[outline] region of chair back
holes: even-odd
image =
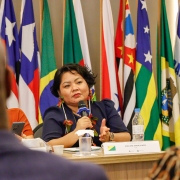
[[[34,135],[34,138],[42,138],[42,137],[43,123],[39,124],[35,127],[33,131]]]

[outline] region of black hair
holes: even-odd
[[[52,85],[50,89],[52,94],[56,97],[59,97],[58,91],[59,89],[60,83],[61,85],[62,75],[66,72],[72,72],[70,73],[74,74],[73,71],[75,71],[82,76],[88,85],[89,89],[90,88],[94,85],[95,85],[96,81],[95,83],[95,77],[96,79],[97,75],[95,76],[90,69],[86,66],[82,66],[78,64],[73,63],[71,64],[67,64],[58,69],[55,74],[54,79],[53,85]]]

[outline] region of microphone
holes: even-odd
[[[86,116],[88,117],[90,111],[86,106],[85,102],[81,100],[80,102],[79,100],[78,106],[78,110],[77,114],[81,115],[81,117]],[[88,134],[90,133],[85,133],[83,137],[92,137]],[[87,130],[91,128],[86,128]]]
[[[81,100],[80,102],[79,100],[78,106],[78,110],[77,114],[81,115],[81,117],[86,116],[88,117],[90,111],[86,106],[85,102]]]

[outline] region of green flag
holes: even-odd
[[[64,49],[63,53],[64,57],[64,64],[73,63],[78,63],[82,65],[84,65],[84,62],[81,48],[79,36],[78,31],[77,24],[75,16],[74,8],[72,0],[66,0],[65,16],[64,25]]]
[[[163,144],[163,148],[164,150],[169,147],[175,144],[176,145],[180,145],[180,116],[179,111],[178,96],[176,86],[176,79],[175,75],[173,59],[171,43],[169,31],[168,20],[167,21],[166,7],[165,0],[162,0],[161,9],[161,43],[160,52],[161,60],[160,58],[161,72],[161,79],[158,79],[159,86],[157,87],[161,87],[161,92],[159,95],[161,99],[161,118],[162,124]]]
[[[138,0],[138,8],[137,29],[137,42],[136,63],[136,107],[140,108],[141,109],[140,113],[144,120],[145,137],[143,138],[146,140],[158,140],[160,144],[161,148],[162,146],[162,138],[161,125],[159,115],[158,105],[157,98],[156,89],[153,71],[152,66],[152,59],[150,41],[150,29],[147,11],[146,5],[145,7],[140,0]],[[146,3],[145,0],[144,3]]]
[[[43,122],[42,121],[42,117],[44,113],[45,110],[49,107],[53,105],[56,105],[58,101],[58,98],[54,97],[51,93],[50,91],[50,87],[52,86],[54,75],[56,71],[56,63],[54,51],[53,35],[52,32],[50,15],[49,11],[48,2],[49,1],[45,0],[43,2],[43,20],[42,39],[42,51],[41,66],[41,70],[40,89],[40,98],[39,111],[40,109],[39,123]]]

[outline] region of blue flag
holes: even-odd
[[[21,10],[22,18],[19,35],[21,52],[21,67],[19,83],[19,96],[20,106],[26,114],[30,122],[32,128],[34,128],[38,123],[38,115],[39,93],[39,53],[36,36],[36,29],[34,17],[33,7],[32,0],[26,0],[22,1],[22,6]]]
[[[14,73],[14,75],[12,78],[12,82],[11,95],[7,102],[7,106],[10,108],[11,107],[18,107],[18,89],[17,85],[19,76],[19,61],[20,63],[19,42],[18,36],[17,25],[12,0],[7,0],[9,1],[2,1],[3,14],[1,28],[1,37],[3,40],[5,44],[7,52],[8,60],[8,64],[12,69]]]

